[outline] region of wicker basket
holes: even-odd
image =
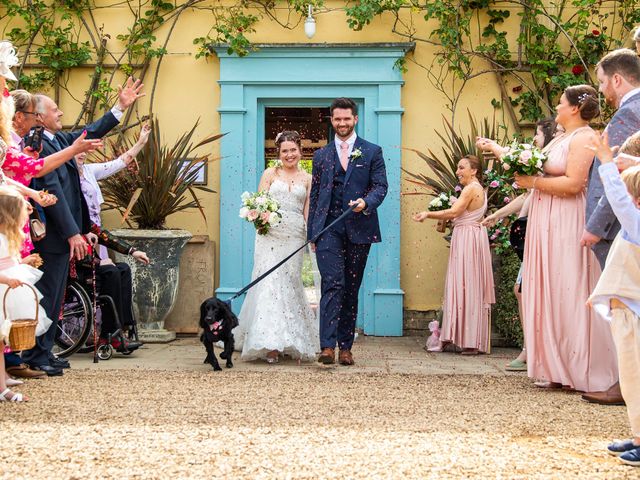
[[[40,307],[35,289],[31,286],[27,284],[22,285],[28,287],[33,291],[36,306],[35,313],[35,319],[27,318],[9,320],[7,316],[6,305],[7,294],[13,289],[6,289],[3,299],[3,311],[5,321],[11,321],[11,327],[9,335],[9,343],[13,351],[18,351],[27,350],[34,347],[36,342],[35,330],[38,322],[37,320]]]

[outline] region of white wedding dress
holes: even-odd
[[[245,360],[264,359],[269,351],[276,350],[295,359],[314,360],[319,347],[319,329],[318,320],[310,308],[302,283],[303,250],[295,256],[248,291],[239,316],[239,325],[234,331],[236,349],[242,351],[241,358]],[[270,186],[269,193],[280,203],[281,222],[270,229],[267,235],[256,235],[254,261],[252,280],[262,274],[303,244],[306,240],[306,227],[303,214],[303,210],[306,198],[306,189],[304,185],[296,184],[291,186],[291,191],[288,183],[275,179]]]

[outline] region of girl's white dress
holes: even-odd
[[[242,350],[241,358],[247,360],[264,359],[269,351],[277,350],[295,359],[314,360],[319,346],[319,327],[317,318],[312,311],[305,295],[302,279],[302,269],[303,255],[301,251],[278,269],[248,291],[239,316],[239,325],[234,331],[236,349]],[[306,196],[306,187],[297,183],[290,188],[286,182],[276,179],[270,186],[269,193],[280,203],[281,222],[271,228],[267,235],[256,235],[253,273],[252,279],[256,278],[306,242],[306,228],[303,213]]]
[[[39,270],[28,265],[19,263],[19,256],[9,256],[8,240],[5,235],[0,233],[0,273],[10,278],[18,279],[34,288],[37,298],[34,295],[32,290],[24,286],[13,289],[6,296],[6,318],[4,313],[3,302],[4,294],[10,288],[4,284],[0,284],[0,335],[4,338],[8,337],[12,319],[34,319],[36,312],[36,305],[42,298],[42,294],[33,286],[41,278],[43,273]],[[52,322],[47,316],[43,307],[39,305],[38,312],[38,324],[36,330],[36,336],[44,334],[49,328]]]

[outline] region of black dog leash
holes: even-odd
[[[274,266],[244,287],[234,295],[225,301],[230,307],[231,301],[243,294],[277,269],[310,243],[315,243],[318,238],[327,231],[339,222],[348,216],[358,204],[355,204],[346,210],[336,219],[323,229],[311,239],[298,248]]]

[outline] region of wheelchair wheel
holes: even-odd
[[[113,353],[113,348],[111,345],[107,344],[106,345],[102,345],[98,347],[97,351],[97,355],[100,360],[108,360],[112,357]]]
[[[75,352],[84,345],[90,332],[93,322],[93,312],[90,297],[78,282],[74,281],[70,281],[67,285],[63,310],[63,317],[58,323],[55,341],[57,348],[54,348],[54,352],[59,356],[64,357],[68,356]]]

